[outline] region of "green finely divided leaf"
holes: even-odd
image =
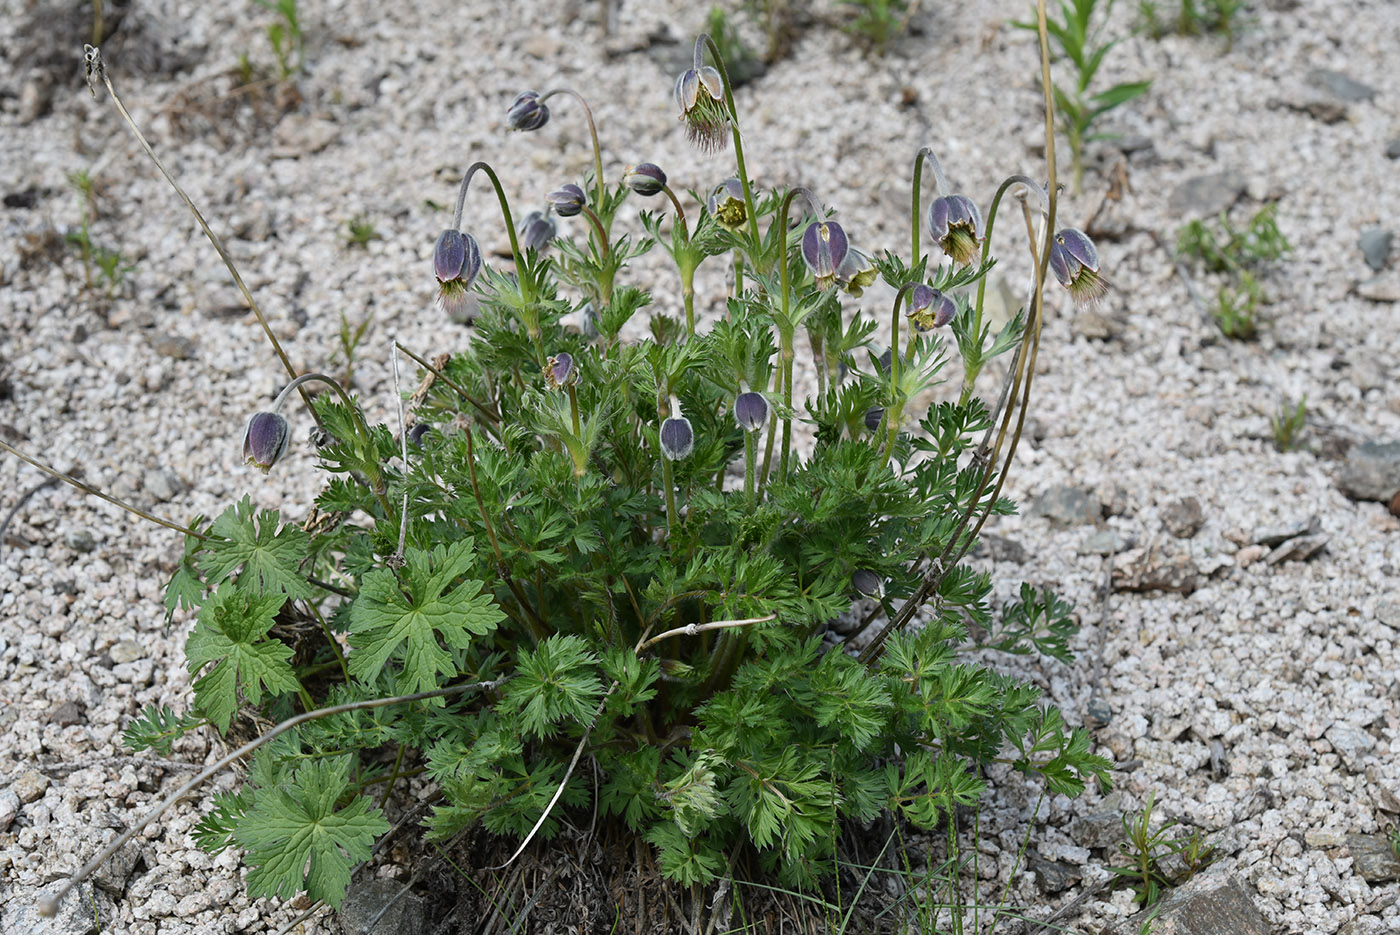
[[[197,708],[224,732],[238,706],[238,689],[240,685],[248,701],[255,705],[261,704],[264,691],[273,696],[298,690],[300,685],[289,662],[294,650],[280,641],[266,637],[287,597],[282,594],[252,595],[226,581],[200,611],[197,622],[187,641],[186,651],[188,671],[193,677],[211,662],[216,665],[193,683]]]
[[[347,789],[350,756],[310,762],[297,770],[291,781],[277,787],[257,790],[253,806],[234,832],[234,839],[247,850],[246,861],[251,867],[246,880],[251,895],[290,898],[303,888],[311,898],[323,900],[333,908],[339,908],[349,884],[354,864],[370,859],[374,839],[388,830],[388,823],[365,795],[358,795],[344,808],[337,810],[336,805]]]
[[[427,551],[408,547],[402,586],[391,571],[380,568],[366,574],[350,611],[350,643],[355,649],[348,659],[350,674],[369,683],[376,679],[392,656],[402,663],[397,689],[405,694],[438,688],[437,676],[457,673],[451,654],[439,644],[439,639],[454,649],[469,649],[473,637],[489,634],[505,616],[478,582],[470,579],[450,588],[453,581],[470,571],[476,561],[471,539],[465,539]]]
[[[285,594],[292,600],[312,597],[312,587],[298,569],[309,551],[309,536],[296,526],[279,527],[280,515],[276,510],[262,510],[254,521],[251,499],[246,496],[216,519],[211,528],[206,550],[199,555],[198,564],[212,586],[228,578],[239,568],[238,587],[258,595]]]

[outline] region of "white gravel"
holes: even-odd
[[[1400,439],[1397,306],[1359,298],[1353,287],[1371,277],[1356,243],[1361,230],[1400,218],[1400,184],[1385,145],[1400,134],[1400,8],[1382,0],[1255,3],[1231,52],[1214,39],[1132,37],[1132,3],[1118,3],[1104,81],[1155,79],[1151,93],[1108,117],[1109,129],[1152,142],[1125,160],[1129,191],[1107,214],[1127,235],[1099,243],[1114,290],[1098,310],[1117,324],[1113,339],[1089,340],[1083,315],[1052,301],[1032,414],[1039,438],[1024,442],[1008,489],[1024,506],[1053,485],[1083,486],[1117,509],[1104,524],[1159,554],[1188,553],[1203,577],[1193,594],[1098,592],[1106,558],[1078,549],[1093,527],[1059,527],[1031,514],[1000,521],[994,531],[1025,546],[1029,560],[997,565],[998,593],[1008,597],[1023,577],[1074,600],[1083,623],[1074,666],[996,661],[1039,681],[1076,724],[1093,697],[1112,712],[1094,739],[1130,770],[1118,775],[1124,808],[1155,794],[1160,812],[1208,830],[1276,933],[1400,930],[1397,884],[1370,885],[1355,874],[1340,836],[1384,829],[1400,794],[1399,523],[1381,504],[1351,502],[1333,485],[1338,463],[1305,451],[1280,455],[1270,441],[1269,414],[1306,394],[1312,438]],[[518,89],[570,84],[592,101],[611,177],[627,163],[657,161],[678,188],[706,189],[733,172],[730,153],[706,157],[687,146],[669,100],[672,77],[634,48],[660,27],[688,45],[703,11],[673,0],[622,5],[616,34],[600,39],[594,2],[304,3],[308,66],[299,109],[207,117],[240,51],[266,64],[265,15],[250,6],[139,0],[106,53],[112,80],[160,153],[230,248],[298,366],[332,370],[340,317],[376,316],[354,372],[372,419],[390,415],[392,337],[429,355],[463,346],[472,333],[434,308],[427,259],[460,173],[475,158],[494,163],[520,215],[592,164],[582,114],[566,99],[540,133],[506,134],[503,110]],[[301,515],[322,478],[303,444],[267,479],[237,464],[242,421],[285,381],[250,314],[214,314],[239,302],[214,254],[104,99],[93,99],[81,82],[81,28],[67,48],[41,36],[41,2],[0,19],[0,196],[35,190],[34,206],[0,208],[0,371],[14,389],[0,404],[0,435],[97,486],[178,520],[217,513],[247,490],[259,505]],[[17,920],[39,888],[62,877],[187,774],[123,756],[120,727],[146,703],[187,704],[182,626],[163,632],[162,588],[180,552],[178,537],[60,485],[38,492],[11,524],[0,570],[0,920]],[[806,32],[791,58],[739,93],[750,171],[762,186],[803,183],[836,208],[858,246],[907,251],[907,176],[918,145],[934,145],[954,186],[984,204],[1005,174],[1043,175],[1033,37],[1006,24],[1026,11],[1023,0],[922,4],[915,35],[872,62],[824,25]],[[1264,282],[1272,302],[1258,343],[1224,343],[1210,328],[1150,230],[1170,244],[1180,223],[1167,200],[1180,181],[1227,170],[1241,175],[1246,213],[1271,200],[1294,251]],[[233,854],[209,858],[189,838],[198,806],[174,810],[137,845],[146,861],[118,896],[94,890],[105,931],[139,933],[276,932],[296,911],[244,895]],[[82,266],[70,249],[26,265],[20,258],[45,231],[71,232],[80,217],[66,174],[88,168],[99,180],[93,240],[139,260],[135,271],[110,303],[84,290]],[[987,865],[1005,875],[1038,788],[998,774],[986,805]],[[1100,807],[1093,794],[1044,806],[1035,835],[1043,856],[1103,873],[1069,830],[1071,819]],[[1250,534],[1317,515],[1328,548],[1308,562],[1264,563]],[[1299,109],[1330,98],[1306,81],[1311,68],[1338,69],[1377,91],[1331,124]],[[72,65],[52,86],[52,113],[21,121],[39,74],[28,49],[59,50]],[[1187,495],[1204,507],[1204,528],[1188,541],[1162,531],[1161,511]],[[1095,932],[1131,911],[1122,893],[1090,901],[1076,925]],[[1091,170],[1087,194],[1062,200],[1062,221],[1078,225],[1098,207],[1106,175]],[[4,511],[41,476],[7,456],[0,460]],[[486,245],[505,236],[484,188],[467,202]],[[1024,875],[1012,896],[1043,916],[1074,892],[1043,897]],[[363,250],[346,247],[346,221],[363,213],[381,235]],[[702,310],[717,307],[724,280],[712,263],[699,277]],[[171,758],[198,764],[216,752],[206,739],[184,738]],[[1018,223],[1001,226],[997,252],[1017,251]],[[658,305],[679,308],[671,278],[658,278]],[[1090,153],[1110,167],[1123,157],[1100,143]],[[863,305],[882,318],[885,296],[872,289]],[[1228,772],[1212,774],[1211,743],[1223,750]],[[55,710],[71,700],[81,711],[69,724]]]

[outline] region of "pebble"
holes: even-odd
[[[1056,485],[1047,489],[1036,498],[1031,509],[1032,514],[1044,517],[1053,523],[1065,526],[1083,525],[1098,522],[1103,516],[1102,506],[1091,492],[1082,488],[1064,485]]]
[[[10,826],[17,815],[21,803],[17,794],[13,789],[0,791],[0,833],[4,833]]]
[[[1246,182],[1239,173],[1229,171],[1191,178],[1179,184],[1171,193],[1168,200],[1168,209],[1174,215],[1190,219],[1213,217],[1230,208],[1245,191]]]
[[[1185,595],[1193,593],[1199,585],[1199,575],[1197,567],[1189,554],[1156,549],[1136,548],[1115,556],[1111,582],[1115,591],[1141,592],[1156,591],[1176,592]]]
[[[187,360],[194,356],[195,344],[191,339],[180,335],[157,333],[150,338],[150,343],[153,350],[161,356],[176,360]]]
[[[1377,441],[1367,441],[1351,447],[1337,480],[1338,487],[1349,497],[1355,500],[1377,501],[1387,503],[1400,489],[1400,441],[1381,442]]]
[[[404,884],[391,880],[374,879],[352,885],[337,915],[342,929],[348,935],[415,935],[425,930],[425,903],[422,897],[411,891],[401,894]],[[369,921],[393,900],[373,929],[368,928]]]
[[[174,499],[184,492],[187,488],[183,481],[171,470],[164,468],[153,468],[146,472],[143,483],[144,489],[159,502],[166,502]]]
[[[75,702],[70,700],[62,703],[50,711],[48,718],[51,723],[63,727],[81,723],[83,716],[82,708]]]
[[[1400,137],[1396,137],[1388,142],[1386,148],[1385,153],[1388,158],[1393,160],[1400,159]]]
[[[1199,500],[1192,495],[1170,503],[1162,512],[1163,525],[1170,534],[1177,538],[1184,539],[1191,538],[1200,530],[1204,523],[1204,514]]]
[[[119,665],[133,662],[146,657],[146,649],[138,640],[120,640],[109,648],[108,654],[114,663]]]
[[[28,770],[20,775],[12,784],[11,790],[22,804],[32,803],[43,796],[50,783],[49,777],[36,770]]]
[[[1388,263],[1395,235],[1391,231],[1378,227],[1368,229],[1361,234],[1358,244],[1367,265],[1375,272],[1379,272],[1385,269]]]
[[[1324,737],[1337,753],[1348,770],[1354,773],[1361,771],[1364,758],[1375,748],[1376,740],[1366,731],[1345,722],[1336,722],[1324,733]]]
[[[1302,536],[1291,539],[1279,545],[1265,558],[1266,564],[1273,565],[1286,561],[1306,561],[1319,555],[1330,541],[1330,536],[1321,535]]]
[[[1101,529],[1090,533],[1079,542],[1076,550],[1078,555],[1098,555],[1105,556],[1118,553],[1133,547],[1136,543],[1135,539],[1111,529]]]
[[[90,553],[95,547],[95,541],[91,532],[85,529],[77,529],[66,532],[64,536],[64,542],[72,550],[81,554]]]
[[[1400,274],[1388,273],[1357,283],[1354,289],[1357,295],[1365,299],[1376,302],[1393,303],[1400,302]]]
[[[1251,541],[1256,544],[1272,548],[1280,545],[1290,539],[1317,533],[1320,529],[1320,519],[1316,514],[1305,520],[1299,520],[1284,524],[1261,527],[1254,532]]]
[[[1237,878],[1223,869],[1212,869],[1197,875],[1169,891],[1157,905],[1141,912],[1126,921],[1117,931],[1134,933],[1149,931],[1162,935],[1270,935],[1273,928],[1256,906],[1251,891]]]
[[[1355,80],[1344,73],[1328,69],[1318,68],[1310,71],[1307,78],[1309,84],[1330,94],[1337,99],[1351,103],[1368,102],[1376,96],[1376,90],[1370,86]]]
[[[1400,879],[1400,857],[1397,857],[1388,837],[1383,834],[1353,834],[1346,837],[1346,846],[1354,862],[1354,870],[1362,879],[1374,884],[1394,882]]]

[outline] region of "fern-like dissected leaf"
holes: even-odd
[[[470,648],[473,637],[490,633],[504,616],[488,594],[482,594],[482,582],[469,580],[452,587],[452,582],[468,572],[476,562],[471,540],[460,540],[449,545],[439,545],[431,553],[413,548],[406,549],[405,581],[402,586],[391,571],[380,568],[366,574],[350,611],[351,645],[357,650],[348,658],[350,674],[367,682],[375,679],[392,656],[403,664],[397,680],[398,690],[406,694],[436,688],[438,676],[455,674],[451,655],[438,643],[439,639],[457,650]]]
[[[256,791],[252,807],[234,832],[233,838],[248,851],[246,860],[252,867],[246,879],[251,895],[290,898],[303,888],[312,899],[320,899],[337,909],[344,898],[354,864],[369,859],[373,840],[390,826],[366,796],[358,795],[344,808],[336,809],[337,802],[347,792],[350,761],[348,757],[311,761],[297,770],[289,783]]]
[[[291,599],[310,598],[313,593],[311,586],[298,569],[309,549],[309,536],[294,525],[279,527],[279,511],[260,511],[255,519],[250,498],[246,496],[216,519],[210,529],[211,538],[196,562],[213,588],[240,569],[237,580],[240,587],[257,595],[285,594]]]
[[[301,686],[289,663],[293,649],[278,640],[266,638],[286,598],[286,594],[272,593],[256,596],[227,581],[201,609],[198,620],[187,641],[186,650],[188,670],[193,677],[212,662],[214,667],[193,682],[197,708],[224,732],[237,708],[239,686],[252,704],[261,704],[264,691],[274,696],[297,691]]]
[[[123,745],[135,752],[150,749],[166,756],[171,752],[173,741],[185,733],[204,725],[206,721],[202,718],[187,714],[177,714],[171,707],[152,704],[145,707],[135,719],[128,724],[123,733]]]

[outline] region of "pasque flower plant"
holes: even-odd
[[[990,633],[987,644],[1066,658],[1073,621],[1061,601],[1031,592],[993,612],[989,577],[965,560],[988,516],[1013,509],[1000,492],[1018,436],[1012,414],[1029,403],[1047,268],[1080,295],[1100,262],[1081,232],[1055,237],[1053,140],[1049,187],[1013,175],[982,211],[969,196],[950,193],[930,149],[915,156],[911,252],[876,251],[797,179],[755,185],[744,165],[742,124],[723,63],[705,35],[674,92],[689,137],[714,159],[713,176],[691,187],[719,194],[689,217],[649,152],[609,184],[589,114],[596,177],[588,184],[535,182],[557,215],[586,217],[576,234],[522,247],[504,189],[486,161],[464,172],[451,226],[438,236],[426,285],[450,303],[473,292],[481,305],[473,345],[419,364],[411,421],[432,431],[369,424],[344,393],[314,401],[324,435],[317,457],[332,474],[304,528],[241,503],[191,534],[166,605],[198,609],[188,662],[196,691],[189,714],[150,710],[127,731],[134,746],[159,746],[181,731],[212,723],[222,730],[248,706],[302,719],[256,751],[249,785],[217,800],[196,834],[211,849],[243,845],[254,892],[340,901],[352,856],[386,827],[366,790],[387,798],[410,769],[425,773],[442,792],[426,824],[436,839],[475,825],[522,842],[556,833],[566,810],[590,808],[653,845],[665,877],[683,884],[710,883],[743,851],[791,883],[812,883],[833,868],[839,822],[891,812],[929,828],[980,797],[983,766],[1002,761],[1068,795],[1108,778],[1108,764],[1030,686],[967,659],[969,622]],[[983,324],[982,299],[1001,196],[1017,185],[1035,196],[1035,272],[1024,311],[995,335]],[[291,470],[282,403],[306,375],[246,426],[243,453],[259,469]],[[506,125],[529,132],[547,123],[546,95],[525,91],[508,106]],[[735,266],[732,294],[696,296],[694,271],[715,256]],[[635,282],[628,262],[660,245],[675,263],[679,280]],[[932,263],[921,230],[920,169],[931,158],[937,181],[926,237],[952,262]],[[513,260],[486,262],[471,233],[501,226],[511,240]],[[670,215],[642,211],[639,230],[625,230],[619,203],[665,193]],[[1007,382],[983,402],[977,384],[986,360],[1010,353]],[[838,636],[829,625],[857,599],[872,609],[856,632]],[[491,180],[497,210],[464,209],[476,173]],[[961,390],[929,404],[952,357],[963,365]],[[895,298],[869,310],[854,303],[879,277]],[[798,398],[798,367],[815,378],[815,393]],[[591,308],[596,334],[569,327]],[[306,837],[301,822],[340,832]],[[798,361],[799,330],[813,353]],[[732,164],[717,146],[732,139]]]

